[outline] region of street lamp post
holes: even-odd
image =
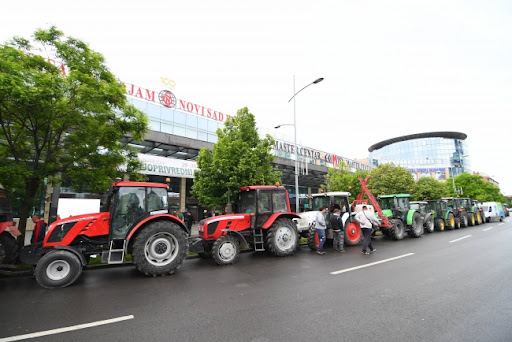
[[[298,173],[298,158],[297,139],[296,116],[296,104],[295,97],[303,90],[311,85],[319,83],[325,79],[323,78],[319,78],[303,87],[297,92],[295,92],[295,74],[293,77],[293,87],[294,95],[289,99],[288,104],[293,98],[294,118],[294,124],[293,122],[294,130],[294,142],[295,164],[295,183],[296,205],[296,209],[295,207],[296,212],[299,212],[299,196]],[[284,125],[292,125],[290,124],[280,124],[274,128],[278,128]]]

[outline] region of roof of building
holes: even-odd
[[[464,140],[468,137],[465,133],[457,132],[427,132],[425,133],[420,133],[403,136],[397,137],[390,139],[385,140],[375,144],[369,147],[368,151],[371,152],[375,150],[397,142],[405,141],[409,140],[425,138],[443,138]]]

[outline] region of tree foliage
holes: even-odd
[[[445,184],[435,179],[428,177],[421,177],[415,184],[410,198],[414,201],[418,201],[432,199],[439,199],[448,195],[446,189]]]
[[[234,195],[240,187],[250,185],[271,185],[281,181],[281,174],[272,164],[274,157],[270,152],[274,143],[273,138],[269,135],[260,140],[256,127],[254,115],[249,112],[248,107],[238,110],[237,115],[228,118],[223,129],[217,129],[218,142],[214,145],[212,150],[205,148],[201,149],[197,161],[199,171],[197,171],[192,189],[194,195],[202,205],[210,207],[223,207],[227,202],[227,196],[228,186]],[[235,195],[232,200],[237,200]]]
[[[384,164],[378,166],[370,171],[370,177],[368,183],[368,187],[374,196],[395,194],[406,193],[410,193],[414,189],[415,183],[414,179],[410,173],[405,168],[391,164]]]
[[[506,202],[506,198],[500,193],[500,189],[494,186],[492,183],[485,181],[481,175],[472,175],[468,173],[462,173],[454,178],[456,190],[457,192],[454,194],[452,177],[447,180],[445,185],[447,193],[451,196],[471,197],[472,198],[481,201],[489,201]]]
[[[128,172],[138,165],[134,153],[127,150],[119,141],[128,134],[135,139],[141,139],[146,131],[147,119],[142,113],[127,103],[124,87],[106,67],[102,55],[90,49],[87,44],[75,38],[67,37],[54,27],[35,31],[32,40],[17,37],[0,48],[0,183],[9,190],[14,190],[21,199],[20,218],[20,229],[24,234],[26,221],[38,190],[45,179],[57,181],[61,178],[70,178],[74,187],[86,187],[90,191],[103,191],[119,173],[118,167],[128,161]]]
[[[358,179],[359,178],[363,179],[370,173],[367,171],[358,170],[354,173],[351,173],[349,167],[342,160],[337,166],[333,168],[329,168],[328,173],[324,177],[324,183],[321,187],[326,191],[341,191],[350,192],[351,194],[350,200],[353,200],[360,193],[362,188],[361,184]]]

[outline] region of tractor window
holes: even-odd
[[[167,210],[168,208],[167,197],[167,190],[163,188],[148,188],[147,203],[148,208],[148,212],[156,211],[161,210]]]
[[[262,213],[271,212],[272,210],[271,196],[271,192],[269,191],[260,191],[259,195],[258,204],[258,213]]]
[[[346,197],[336,197],[335,199],[335,203],[339,205],[340,205],[340,209],[341,213],[342,214],[348,211],[349,204],[348,202],[348,198]]]
[[[329,197],[323,196],[319,196],[317,197],[313,197],[313,211],[317,211],[321,209],[322,208],[328,207],[329,205],[330,200]]]
[[[128,229],[142,217],[145,213],[144,206],[145,190],[144,188],[130,187],[120,187],[117,193],[117,199],[112,217],[111,225],[112,231],[112,238],[120,239],[125,238]]]
[[[287,200],[286,193],[283,191],[274,191],[272,195],[272,200],[273,204],[274,212],[288,212],[287,204]]]
[[[457,208],[456,205],[453,200],[449,200],[445,203],[447,204],[447,209],[455,209]]]
[[[394,202],[394,198],[381,198],[379,201],[382,209],[394,209],[395,207]]]
[[[251,213],[256,212],[256,208],[255,203],[256,202],[255,195],[255,191],[243,191],[245,192],[241,192],[240,197],[239,213]]]
[[[419,203],[410,203],[410,209],[416,210],[420,210],[420,206]]]
[[[402,197],[398,198],[398,207],[403,210],[407,210],[409,207],[409,203],[408,198],[407,198]]]

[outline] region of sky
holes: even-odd
[[[403,135],[433,131],[454,131],[466,133],[470,150],[468,154],[473,170],[490,176],[499,182],[503,194],[512,195],[511,157],[512,103],[512,2],[507,0],[440,0],[418,1],[403,0],[273,1],[209,1],[205,0],[189,1],[79,1],[53,2],[27,0],[3,2],[0,26],[0,43],[16,36],[29,38],[36,29],[54,25],[67,35],[83,40],[105,57],[107,66],[124,82],[155,90],[162,89],[161,78],[175,81],[175,97],[232,115],[245,106],[254,114],[260,130],[293,141],[293,126],[284,126],[275,131],[274,125],[294,123],[294,104],[288,101],[295,92],[322,76],[324,81],[306,88],[296,97],[295,108],[297,141],[300,145],[354,159],[368,158],[368,147],[380,141]]]

